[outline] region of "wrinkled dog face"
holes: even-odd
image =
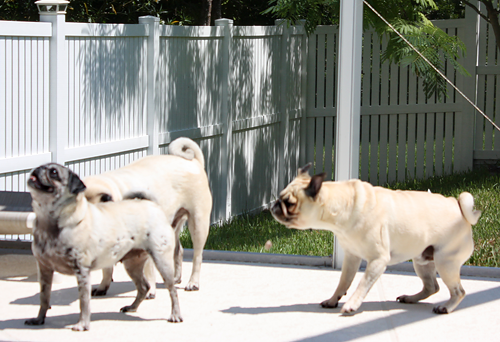
[[[52,207],[65,200],[70,197],[73,197],[85,189],[85,186],[78,176],[69,169],[61,165],[54,163],[49,163],[38,167],[33,170],[28,181],[28,188],[32,196],[33,200],[40,204],[38,205]]]
[[[307,173],[312,164],[308,164],[298,170],[298,175],[280,194],[279,198],[271,208],[271,213],[276,220],[289,228],[297,228],[305,229],[309,228],[301,222],[301,217],[303,214],[303,210],[308,210],[309,205],[313,204],[320,189],[325,176],[324,173],[312,177]]]

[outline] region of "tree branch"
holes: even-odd
[[[488,17],[482,13],[481,12],[478,7],[471,3],[467,0],[462,0],[463,3],[471,8],[482,18],[487,22],[490,23],[490,21]]]

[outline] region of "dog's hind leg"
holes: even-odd
[[[189,214],[188,211],[181,207],[176,214],[172,223],[172,227],[174,228],[175,234],[175,248],[174,253],[175,275],[174,280],[176,284],[180,284],[182,276],[182,269],[183,253],[184,251],[181,243],[180,242],[180,234]]]
[[[197,212],[195,215],[189,215],[188,226],[191,236],[193,244],[193,252],[192,271],[190,279],[188,283],[185,288],[186,291],[194,291],[199,290],[199,284],[202,260],[202,256],[204,247],[208,236],[209,230],[210,219],[209,215],[203,215]]]
[[[172,250],[171,252],[166,251],[162,253],[156,252],[152,252],[151,255],[159,272],[164,280],[165,286],[169,291],[170,296],[171,300],[171,315],[168,321],[175,323],[182,322],[183,320],[181,315],[179,302],[178,297],[177,290],[175,286],[174,277],[175,272],[174,270]]]
[[[433,308],[433,312],[439,314],[451,313],[458,305],[462,301],[465,296],[465,291],[461,285],[460,276],[460,269],[463,264],[454,260],[450,260],[446,262],[440,261],[441,262],[436,261],[436,266],[438,271],[441,278],[448,288],[450,293],[450,300],[443,305],[439,305]]]
[[[53,275],[54,271],[44,266],[38,262],[38,274],[40,286],[40,307],[38,315],[36,318],[30,319],[25,321],[25,325],[43,325],[45,320],[47,310],[50,308],[50,300],[52,283],[53,279]]]
[[[338,305],[338,301],[345,295],[351,284],[359,268],[362,259],[354,255],[345,250],[341,276],[339,283],[336,290],[331,298],[322,302],[321,306],[325,308],[336,308]]]
[[[145,263],[144,268],[144,274],[147,281],[150,287],[145,299],[154,299],[156,296],[156,269],[153,260],[150,258],[148,258]]]
[[[150,286],[147,281],[144,275],[144,266],[148,257],[147,253],[144,252],[137,256],[123,260],[124,267],[130,277],[136,286],[137,292],[136,298],[132,304],[128,306],[123,307],[119,310],[122,312],[136,312],[139,306],[145,298],[149,290]]]
[[[109,267],[111,268],[105,268],[102,270],[103,276],[102,280],[98,287],[97,288],[92,290],[92,296],[102,296],[106,295],[112,281],[113,267]]]
[[[402,303],[416,303],[421,300],[427,298],[432,295],[439,291],[439,285],[437,281],[436,274],[436,270],[434,262],[432,261],[424,265],[420,264],[414,259],[413,263],[416,274],[420,277],[423,283],[423,288],[420,292],[413,295],[403,295],[399,296],[396,300]]]
[[[439,314],[451,313],[459,304],[465,296],[465,291],[461,285],[460,276],[460,271],[461,267],[468,259],[473,252],[474,248],[472,233],[469,225],[467,229],[462,231],[462,235],[460,240],[460,231],[458,231],[454,238],[459,244],[459,248],[454,244],[449,244],[440,249],[436,249],[434,259],[437,271],[445,284],[448,288],[450,293],[450,300],[443,305],[438,305],[432,311]]]

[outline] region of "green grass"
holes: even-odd
[[[331,255],[333,250],[333,236],[331,232],[313,230],[301,231],[286,228],[275,221],[267,210],[257,215],[243,215],[221,225],[212,227],[208,239],[205,249],[303,255],[324,256]],[[485,169],[480,169],[472,172],[440,177],[436,177],[421,181],[412,181],[394,184],[389,187],[393,189],[430,191],[444,195],[456,197],[463,191],[467,191],[474,195],[477,210],[482,210],[482,215],[477,225],[472,228],[475,242],[475,251],[467,263],[468,265],[500,267],[500,175],[490,173]],[[181,241],[184,247],[193,248],[187,228],[181,235]],[[267,240],[272,240],[273,246],[268,252],[263,248]]]

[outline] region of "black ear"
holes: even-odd
[[[321,188],[323,182],[326,176],[326,173],[320,173],[322,174],[315,175],[312,177],[308,186],[304,191],[305,191],[306,195],[314,199],[319,192]]]
[[[72,194],[77,194],[85,190],[87,188],[86,187],[83,182],[82,182],[78,176],[78,175],[71,171],[69,171],[69,176],[68,185],[69,189]]]
[[[304,166],[298,169],[298,175],[305,174],[303,173],[308,173],[308,172],[312,165],[312,163],[309,163]]]

